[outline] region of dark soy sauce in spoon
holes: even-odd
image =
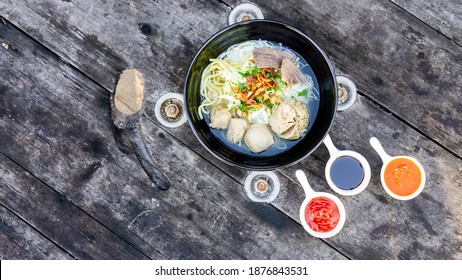
[[[341,189],[346,190],[351,190],[359,186],[363,180],[365,175],[364,169],[360,162],[356,159],[352,157],[348,156],[344,156],[336,159],[333,163],[330,170],[330,176],[334,184]]]

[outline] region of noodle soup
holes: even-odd
[[[231,46],[208,65],[202,74],[201,87],[201,105],[198,110],[199,116],[204,119],[211,128],[213,135],[227,146],[235,151],[248,155],[265,157],[281,153],[297,144],[306,134],[313,124],[319,108],[319,88],[315,75],[307,62],[298,54],[292,50],[278,43],[260,40],[246,42]]]

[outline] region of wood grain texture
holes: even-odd
[[[352,197],[339,197],[345,205],[347,213],[347,221],[341,233],[325,241],[351,259],[462,259],[462,161],[384,111],[376,104],[368,99],[360,96],[356,104],[347,111],[338,113],[330,134],[337,148],[358,151],[369,161],[372,171],[372,179],[367,189],[359,195]],[[414,200],[406,202],[397,201],[390,197],[381,186],[380,178],[381,160],[369,144],[369,139],[372,135],[378,137],[390,155],[407,155],[417,158],[424,166],[427,176],[427,182],[424,192]],[[318,191],[333,192],[326,183],[325,169],[329,156],[327,149],[323,146],[297,165],[276,171],[283,187],[278,197],[272,204],[293,219],[299,221],[298,211],[304,197],[303,191],[294,177],[297,168],[305,171],[313,188]],[[196,150],[243,183],[246,175],[245,171],[230,168],[214,159],[201,147],[197,145]],[[191,146],[195,145],[193,140],[183,136],[186,145]]]
[[[42,235],[8,210],[2,205],[0,208],[0,259],[4,260],[27,259],[74,259],[69,254],[47,239]]]
[[[335,65],[338,72],[350,75],[364,93],[461,157],[462,153],[461,120],[462,102],[462,48],[389,1],[381,0],[342,1],[336,5],[323,1],[253,1],[262,8],[266,18],[280,20],[294,25],[313,38],[327,53]],[[175,1],[143,1],[122,3],[81,0],[73,2],[32,0],[18,3],[7,0],[0,8],[5,11],[4,17],[20,27],[72,64],[112,91],[116,74],[128,67],[135,67],[146,75],[147,108],[152,108],[156,99],[165,91],[180,91],[188,65],[195,52],[206,39],[226,25],[230,6],[235,6],[239,1],[226,0],[227,5],[217,1],[196,1],[192,5],[189,0]],[[152,112],[146,110],[149,117],[154,118]],[[421,106],[414,106],[417,99]]]
[[[462,259],[462,175],[462,161],[418,133],[381,110],[373,103],[366,98],[360,97],[359,101],[350,110],[341,112],[337,116],[330,133],[335,145],[341,150],[352,150],[360,153],[371,163],[372,179],[366,190],[354,197],[340,197],[347,211],[347,221],[341,233],[327,241],[333,246],[349,257],[356,259]],[[427,181],[423,194],[410,201],[398,201],[390,197],[382,187],[380,180],[381,160],[369,144],[370,136],[376,136],[390,155],[407,155],[417,158],[424,166],[427,176]],[[312,185],[316,190],[332,192],[325,180],[325,168],[329,155],[327,149],[323,146],[299,165],[282,170],[279,173],[292,179],[296,169],[301,168],[306,172]],[[287,205],[296,205],[302,202],[300,198],[303,193],[297,182],[290,181],[284,184],[294,186],[289,191],[282,193],[274,205],[295,219],[299,216],[294,206],[287,209]],[[350,135],[354,130],[354,138]]]
[[[321,0],[311,1],[257,1],[253,1],[262,8],[266,18],[280,20],[294,25],[314,39],[327,54],[335,66],[336,72],[348,75],[358,85],[359,90],[425,134],[461,157],[462,151],[462,92],[462,47],[454,43],[394,4],[386,0],[340,1],[334,5],[330,2]],[[227,0],[228,5],[234,6],[241,1]]]
[[[64,196],[54,191],[25,171],[3,155],[0,154],[0,183],[2,187],[0,191],[0,203],[12,210],[19,216],[74,257],[80,259],[148,259],[142,254],[74,205]],[[26,258],[29,253],[25,248],[23,253],[18,252],[17,256]]]
[[[172,187],[165,193],[152,186],[148,178],[135,159],[119,152],[112,137],[109,107],[109,92],[89,80],[84,76],[55,57],[51,53],[10,26],[0,26],[0,39],[10,42],[11,48],[1,50],[0,63],[6,66],[0,74],[1,79],[0,120],[0,152],[9,157],[75,205],[149,257],[160,259],[344,259],[344,257],[321,240],[310,238],[300,225],[270,205],[261,205],[248,202],[242,196],[237,182],[156,126],[144,119],[145,133],[148,137],[148,147],[162,170],[171,179]]]
[[[292,1],[268,4],[256,0],[268,18],[280,19],[295,25],[311,36],[329,53],[338,71],[349,74],[357,82],[364,97],[349,111],[338,114],[331,135],[338,147],[359,151],[371,162],[375,176],[368,189],[357,197],[343,198],[350,216],[342,233],[327,242],[350,258],[366,259],[444,259],[461,258],[461,195],[460,160],[371,101],[369,96],[438,142],[459,154],[460,134],[457,125],[460,121],[460,101],[460,78],[450,68],[460,60],[458,49],[448,40],[387,1],[345,1],[334,7],[318,3]],[[243,242],[237,237],[254,233],[246,223],[284,223],[284,218],[275,222],[267,215],[279,217],[277,209],[298,221],[297,211],[303,198],[301,188],[292,180],[295,168],[302,168],[308,173],[310,182],[319,190],[328,190],[324,177],[324,167],[328,157],[326,149],[320,148],[299,165],[279,171],[283,188],[273,208],[245,202],[239,188],[247,172],[227,166],[212,156],[201,146],[187,126],[169,130],[160,129],[144,119],[151,150],[163,152],[154,156],[173,177],[179,177],[173,187],[175,193],[159,197],[149,188],[137,190],[137,197],[151,197],[166,211],[176,211],[177,224],[164,217],[160,219],[165,226],[149,231],[148,224],[153,228],[151,215],[157,219],[158,209],[151,213],[149,199],[144,199],[143,206],[133,210],[115,204],[116,209],[107,209],[108,201],[120,203],[120,196],[131,190],[124,189],[113,195],[93,186],[93,201],[98,201],[103,213],[89,212],[126,238],[146,252],[152,250],[145,240],[159,243],[164,236],[172,243],[187,244],[190,249],[178,252],[161,247],[160,251],[168,258],[190,258],[207,255],[211,258],[255,257],[254,246],[245,243],[243,256],[234,252],[220,253]],[[25,6],[9,7],[5,16],[58,54],[62,58],[105,87],[111,90],[116,72],[128,65],[141,69],[146,78],[147,100],[147,117],[156,123],[152,109],[156,99],[166,91],[180,91],[189,62],[201,43],[227,23],[228,6],[212,1],[199,1],[193,6],[188,1],[124,4],[78,2],[71,4],[57,2],[38,3],[39,9]],[[391,200],[382,189],[377,176],[381,161],[368,145],[368,138],[373,135],[382,140],[387,151],[412,155],[421,160],[429,174],[429,181],[423,194],[412,202],[404,203]],[[100,183],[99,179],[110,178],[122,170],[127,170],[138,178],[144,178],[132,158],[118,157],[103,162],[103,169],[97,164],[102,160],[87,155],[86,164],[74,167],[86,170],[99,186],[111,185],[124,186],[121,182]],[[105,104],[103,90],[81,86],[82,77],[65,68],[65,77],[43,87],[63,90],[73,80],[73,93],[80,97],[71,104],[85,107],[82,111],[101,111],[90,104]],[[87,119],[83,124],[105,133],[90,136],[69,134],[76,143],[92,142],[95,137],[102,140],[92,145],[94,153],[105,146],[110,136],[97,120],[105,120],[97,115],[93,123],[83,114],[76,119]],[[300,232],[289,227],[284,233],[282,243],[292,244],[294,238],[312,249],[302,257],[318,258],[309,238],[299,236]],[[66,181],[64,188],[83,204],[81,197],[88,187],[79,192],[69,186],[79,184],[62,177],[51,179],[56,185]],[[111,218],[120,209],[131,230],[141,222],[135,233],[128,233]],[[23,159],[23,166],[33,166],[38,174],[64,173],[46,169],[37,162]],[[421,83],[431,95],[417,99],[411,83]],[[290,256],[273,253],[279,249],[263,247],[268,256],[290,258],[299,253],[296,249]],[[216,199],[226,205],[226,219],[212,211],[219,209]],[[431,77],[437,69],[449,75],[444,77],[433,85]],[[39,141],[66,141],[66,136],[59,134],[45,137]],[[205,237],[195,239],[195,247],[185,240],[185,235],[197,236],[197,232]],[[82,88],[89,92],[100,92],[100,101],[81,93]],[[64,112],[57,112],[52,119],[63,118],[78,128]],[[415,111],[430,112],[416,123],[414,116]],[[244,216],[253,215],[248,221],[230,214],[236,209]],[[178,229],[184,233],[171,236],[163,228]],[[211,172],[207,177],[195,169],[194,165]],[[228,245],[208,251],[204,248],[221,243]],[[180,209],[180,203],[196,210],[190,213]],[[143,179],[132,181],[132,186],[147,184]],[[139,203],[131,200],[124,205],[134,208]],[[416,100],[422,100],[415,108],[406,108]],[[120,166],[113,173],[106,170],[114,165]],[[274,238],[276,232],[267,231],[267,238]],[[384,47],[383,38],[388,39],[390,50]],[[189,167],[177,167],[185,159]],[[179,188],[191,190],[194,194],[180,192]],[[191,231],[184,230],[182,225],[192,226]],[[425,69],[422,60],[432,64]],[[443,94],[449,101],[439,102]],[[434,89],[446,92],[433,95]],[[58,159],[65,162],[65,155],[59,155]],[[214,219],[201,217],[203,212]],[[346,38],[350,34],[362,39]],[[222,171],[234,179],[225,178]],[[59,9],[66,17],[56,14]],[[100,32],[114,29],[118,32]],[[435,99],[441,108],[435,108]],[[29,128],[39,125],[36,121]],[[50,104],[58,104],[54,98]],[[226,236],[226,230],[234,236]],[[96,208],[90,203],[88,209]]]
[[[390,0],[405,10],[429,25],[437,30],[458,44],[459,46],[462,45],[462,3],[458,0],[433,1],[415,0]]]

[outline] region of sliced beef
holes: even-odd
[[[270,48],[257,48],[253,50],[254,59],[257,67],[262,68],[277,68],[281,67],[281,64],[284,59],[288,59],[291,60],[295,58],[291,52],[278,50]]]
[[[301,71],[298,66],[289,59],[283,59],[281,66],[281,80],[286,83],[290,85],[301,83],[305,82],[307,78],[306,77]]]

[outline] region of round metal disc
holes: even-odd
[[[260,202],[269,203],[275,200],[278,195],[280,191],[280,182],[277,176],[274,172],[268,171],[252,171],[245,179],[244,187],[244,191],[247,197],[251,200],[255,202]]]
[[[186,113],[184,112],[183,95],[176,93],[166,93],[160,97],[157,101],[155,105],[155,115],[158,121],[163,125],[170,128],[175,128],[180,126],[186,123],[187,118],[186,117]],[[176,118],[169,118],[163,113],[161,111],[169,102],[175,104],[181,111],[181,115]]]
[[[348,95],[347,96],[343,98],[339,98],[338,107],[337,106],[337,111],[342,111],[348,109],[355,103],[357,96],[357,88],[355,84],[348,78],[344,76],[338,75],[336,78],[339,90],[343,90],[344,94]]]
[[[263,13],[262,12],[259,7],[258,8],[255,4],[249,3],[244,3],[237,6],[233,9],[229,15],[229,25],[246,20],[259,19],[264,19]]]

